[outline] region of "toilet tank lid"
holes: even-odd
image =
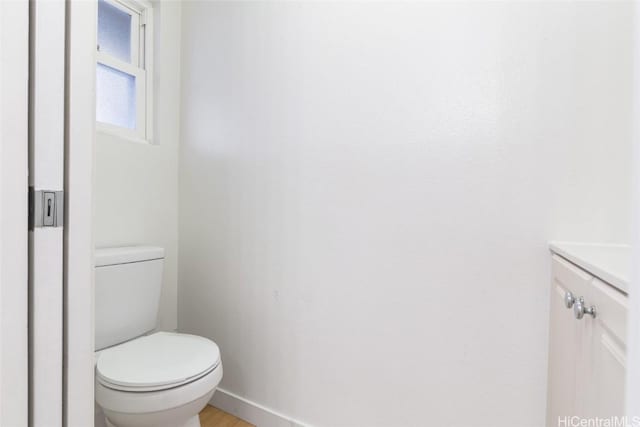
[[[160,247],[146,246],[131,246],[127,247],[99,248],[95,250],[95,267],[114,265],[153,260],[164,258],[164,249]]]

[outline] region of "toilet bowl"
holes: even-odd
[[[200,427],[198,415],[211,398],[221,380],[223,374],[219,348],[212,340],[194,335],[164,332],[149,333],[155,328],[161,287],[164,249],[154,247],[126,247],[96,250],[96,354],[95,377],[96,422],[111,427]]]
[[[191,335],[160,332],[147,336],[141,337],[117,346],[99,352],[96,364],[96,401],[106,417],[107,425],[118,427],[199,427],[198,414],[211,398],[222,377],[222,366],[218,347],[211,340]]]

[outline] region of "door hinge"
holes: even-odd
[[[62,227],[64,222],[64,192],[52,190],[36,190],[32,187],[29,187],[29,231],[35,228],[54,227]]]

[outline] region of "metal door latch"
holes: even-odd
[[[64,218],[64,191],[40,190],[35,191],[31,186],[29,189],[29,229],[44,227],[59,227],[63,226]]]

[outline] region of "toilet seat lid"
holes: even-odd
[[[132,391],[149,391],[165,389],[181,385],[199,378],[214,369],[220,363],[220,354],[218,346],[212,341],[203,337],[185,334],[159,332],[151,335],[144,336],[114,347],[105,350],[100,353],[96,364],[97,378],[106,387],[122,390]]]

